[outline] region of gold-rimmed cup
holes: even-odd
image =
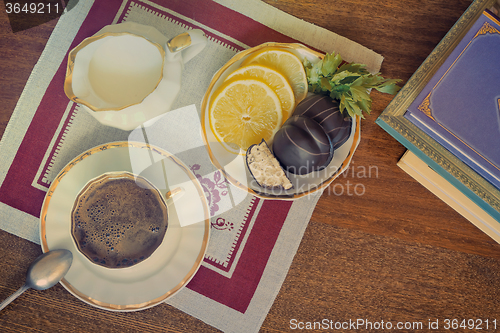
[[[93,263],[111,269],[117,269],[130,267],[137,264],[150,257],[162,243],[168,228],[169,214],[168,206],[175,196],[183,192],[182,188],[178,187],[167,192],[165,196],[149,181],[144,177],[125,171],[118,171],[105,173],[89,181],[83,188],[77,196],[71,214],[71,235],[78,251]]]
[[[131,130],[170,110],[179,93],[184,65],[203,50],[208,40],[201,29],[193,29],[171,38],[165,36],[153,27],[132,22],[126,22],[106,26],[94,35],[87,38],[69,52],[64,89],[68,98],[80,105],[102,124],[124,130]]]

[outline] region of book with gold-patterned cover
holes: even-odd
[[[431,137],[475,171],[498,189],[500,189],[500,23],[499,18],[485,10],[457,46],[451,53],[411,104],[403,116]]]

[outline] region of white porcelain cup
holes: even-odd
[[[125,171],[105,173],[89,181],[80,192],[76,199],[71,212],[71,233],[76,248],[89,260],[95,264],[110,268],[127,268],[148,259],[163,242],[169,223],[171,213],[168,208],[172,203],[180,198],[184,192],[183,187],[176,187],[167,191],[164,196],[157,187],[146,178]]]
[[[168,111],[179,94],[184,64],[201,52],[207,44],[207,38],[202,30],[194,29],[179,35],[169,40],[155,28],[130,22],[107,26],[91,37],[84,40],[69,53],[68,64],[64,89],[68,98],[78,103],[102,124],[126,130],[131,130]]]

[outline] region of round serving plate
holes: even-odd
[[[287,172],[288,176],[293,184],[293,188],[289,190],[277,189],[270,189],[259,186],[253,179],[246,164],[245,157],[246,152],[242,150],[238,153],[234,153],[227,149],[224,144],[218,141],[210,128],[209,107],[212,96],[228,75],[240,66],[247,57],[267,47],[280,48],[287,50],[295,54],[302,60],[307,59],[314,64],[325,56],[301,44],[291,43],[265,43],[255,47],[239,52],[220,69],[213,77],[202,101],[201,114],[202,136],[212,162],[225,176],[231,184],[256,196],[266,199],[294,200],[313,193],[326,187],[343,172],[347,169],[360,142],[360,117],[353,118],[351,133],[347,141],[335,150],[333,158],[327,167],[322,170],[303,175],[297,175]]]
[[[69,292],[81,300],[91,305],[102,309],[114,311],[136,311],[151,307],[160,303],[177,292],[189,282],[200,266],[207,249],[210,231],[209,209],[203,189],[195,176],[178,158],[163,150],[147,144],[135,142],[114,142],[95,147],[78,156],[61,171],[52,183],[46,195],[41,212],[41,239],[43,252],[58,249],[69,249],[73,255],[73,264],[61,283]],[[168,227],[163,242],[150,257],[131,267],[110,269],[92,262],[78,250],[71,234],[71,212],[77,195],[89,181],[103,174],[117,171],[127,171],[144,177],[149,181],[164,195],[171,189],[182,188],[183,192],[168,208]]]

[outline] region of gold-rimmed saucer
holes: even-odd
[[[210,231],[210,215],[203,188],[191,171],[178,158],[163,150],[147,144],[135,142],[114,142],[95,147],[76,157],[60,172],[49,188],[41,210],[41,243],[43,252],[64,247],[73,253],[73,264],[61,283],[69,292],[81,300],[91,305],[102,309],[114,311],[137,311],[157,305],[183,288],[195,274],[200,266],[207,249]],[[111,269],[95,264],[78,251],[71,234],[71,211],[75,198],[88,181],[102,174],[113,171],[125,171],[141,174],[147,173],[147,179],[157,187],[164,196],[169,188],[180,186],[186,191],[169,209],[169,225],[163,242],[150,257],[131,267],[116,269]],[[168,186],[164,185],[167,178]]]

